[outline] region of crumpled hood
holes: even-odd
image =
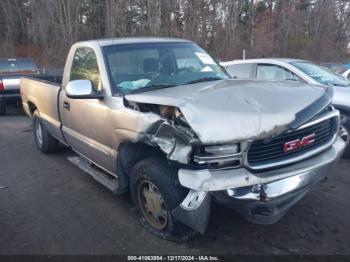
[[[266,82],[234,80],[226,80],[179,86],[175,87],[151,91],[143,93],[126,95],[125,98],[130,101],[144,103],[174,106],[179,108],[190,125],[202,143],[209,144],[234,142],[250,139],[264,138],[273,134],[287,130],[289,124],[293,122],[296,118],[296,114],[309,106],[322,97],[325,93],[325,89],[320,87],[297,83],[265,81]]]

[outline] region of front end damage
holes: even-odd
[[[339,112],[328,106],[332,95],[325,93],[314,100],[311,104],[299,105],[300,110],[286,111],[282,113],[283,103],[279,103],[275,108],[269,108],[269,102],[263,105],[252,98],[240,97],[239,101],[245,103],[237,109],[240,113],[245,105],[245,115],[231,114],[232,109],[221,104],[219,112],[224,114],[226,109],[231,109],[227,112],[227,118],[218,115],[215,106],[211,111],[207,109],[206,97],[209,87],[188,96],[193,100],[163,97],[164,93],[160,91],[158,95],[132,95],[126,96],[126,103],[129,108],[148,114],[155,114],[159,116],[159,120],[152,124],[139,140],[144,143],[159,148],[167,157],[169,161],[178,166],[178,178],[181,185],[189,190],[188,196],[171,212],[182,223],[201,233],[205,232],[209,221],[211,202],[216,201],[234,208],[248,220],[254,223],[265,224],[272,224],[281,218],[291,206],[301,199],[312,186],[330,174],[330,170],[340,157],[345,147],[345,143],[337,135],[339,127]],[[294,136],[304,138],[305,132],[312,132],[305,134],[316,136],[313,146],[308,145],[301,152],[285,159],[272,159],[272,163],[261,163],[257,166],[249,162],[249,151],[255,141],[262,141],[268,145],[278,139]],[[327,138],[323,144],[318,139],[325,136],[326,124],[329,131]],[[232,125],[233,116],[237,116],[239,122]],[[278,111],[284,116],[277,117],[271,112]],[[268,121],[263,121],[269,116],[274,116]],[[221,89],[216,86],[213,90]],[[203,125],[203,129],[197,128]]]
[[[276,222],[285,214],[288,209],[304,196],[305,193],[314,185],[330,174],[333,166],[339,159],[345,147],[345,143],[338,137],[331,147],[327,150],[320,154],[301,162],[275,170],[264,171],[257,173],[250,171],[245,168],[218,170],[196,170],[180,169],[178,174],[181,186],[192,189],[186,198],[174,212],[174,214],[181,222],[185,223],[192,222],[191,227],[204,234],[208,221],[206,218],[210,212],[210,206],[208,203],[210,198],[233,208],[240,213],[250,222],[260,224],[271,224]]]

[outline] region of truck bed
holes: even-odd
[[[46,81],[54,83],[61,83],[62,77],[60,76],[48,75],[42,74],[44,75],[34,74],[27,75],[19,74],[13,74],[5,75],[7,74],[4,74],[0,75],[0,81],[2,81],[3,86],[3,90],[1,94],[6,96],[15,95],[20,93],[20,82],[22,77],[30,78],[40,80]]]
[[[57,82],[61,79],[50,76],[45,76],[44,77],[36,78],[32,77],[28,78],[27,77],[21,78],[20,86],[22,99],[23,108],[27,114],[32,115],[36,108],[40,113],[40,117],[43,121],[48,130],[53,136],[57,137],[61,137],[61,125],[59,113],[57,105],[58,105],[58,100],[61,88],[60,84]]]

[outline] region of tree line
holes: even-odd
[[[350,40],[350,0],[0,0],[0,57],[33,57],[42,66],[63,66],[69,48],[74,42],[91,39],[118,37],[151,36],[186,38],[195,41],[218,59],[224,60],[242,58],[242,50],[246,50],[247,57],[290,57],[311,59],[317,61],[345,61],[348,44]]]

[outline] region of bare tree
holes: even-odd
[[[76,41],[107,37],[144,36],[163,36],[187,38],[195,41],[219,59],[232,59],[241,57],[242,49],[246,49],[248,57],[277,56],[303,57],[319,61],[344,59],[350,38],[350,0],[188,0],[0,0],[0,57],[21,56],[32,56],[42,65],[63,65],[69,46]]]

